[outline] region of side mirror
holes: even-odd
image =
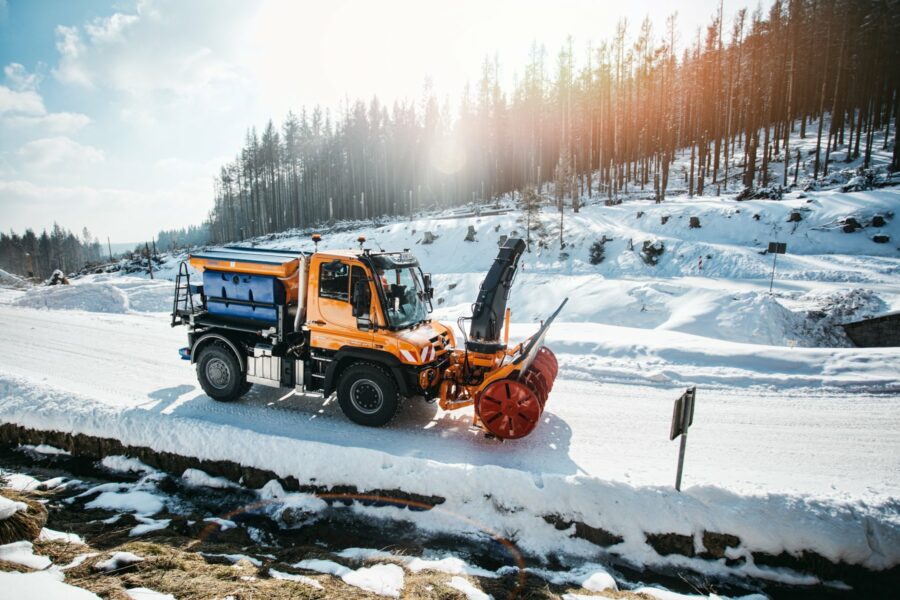
[[[424,289],[426,297],[430,300],[432,299],[434,294],[434,290],[432,284],[432,277],[430,273],[423,274],[423,279]]]
[[[371,302],[371,293],[368,279],[357,279],[352,292],[352,316],[357,317],[368,317],[370,312]]]

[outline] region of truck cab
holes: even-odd
[[[256,384],[277,387],[292,387],[299,393],[326,396],[336,392],[343,411],[354,421],[368,425],[382,425],[392,418],[402,397],[436,398],[438,390],[438,374],[455,342],[450,329],[430,319],[432,291],[429,276],[423,273],[416,258],[407,252],[372,252],[368,250],[339,250],[309,253],[288,250],[229,247],[192,254],[188,262],[201,274],[203,285],[192,285],[186,268],[178,275],[172,325],[187,324],[189,345],[181,354],[197,366],[199,383],[211,398],[222,401],[234,401]]]

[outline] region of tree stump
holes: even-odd
[[[844,219],[842,230],[846,233],[851,233],[861,228],[861,226],[857,219],[852,217],[848,217]]]
[[[476,233],[475,227],[469,224],[467,233],[464,241],[469,242],[474,242],[476,241],[475,237]]]

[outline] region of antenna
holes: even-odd
[[[322,237],[320,234],[314,234],[311,236],[313,243],[314,241],[315,248],[315,252],[319,251],[318,250],[318,243],[321,241]]]

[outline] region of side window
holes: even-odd
[[[350,285],[350,293],[352,294],[358,280],[363,280],[367,278],[365,270],[361,267],[357,266],[352,266],[351,278]]]
[[[336,264],[330,263],[325,263],[320,265],[319,286],[319,297],[349,302],[349,292],[350,288],[349,277],[349,266],[345,263]]]

